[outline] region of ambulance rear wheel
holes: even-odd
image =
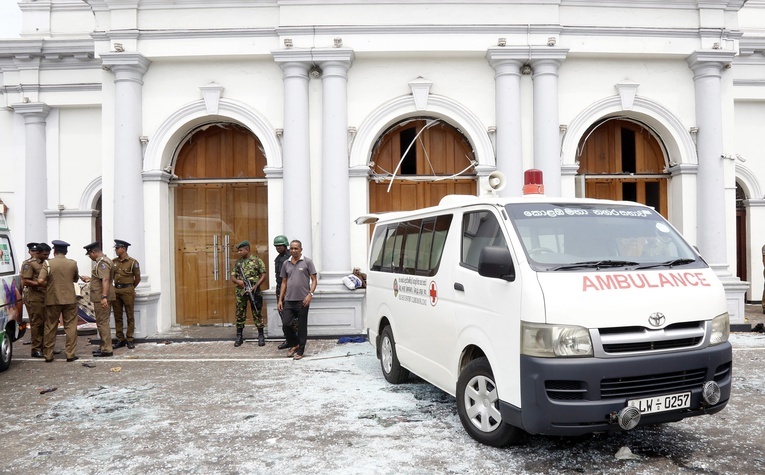
[[[385,378],[389,383],[396,384],[400,384],[406,382],[409,376],[409,371],[401,366],[397,357],[395,346],[395,341],[393,337],[392,331],[390,326],[386,326],[381,333],[380,344],[380,358],[382,371]]]
[[[12,357],[12,343],[9,335],[6,330],[0,338],[0,371],[4,371],[8,369],[10,365]]]
[[[490,364],[486,358],[482,357],[469,362],[458,377],[456,396],[459,416],[463,426],[470,436],[477,441],[490,446],[501,447],[518,442],[523,433],[521,429],[512,426],[503,421],[499,408],[499,398]]]

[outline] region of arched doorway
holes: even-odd
[[[442,197],[451,194],[475,195],[477,190],[474,152],[468,140],[455,128],[440,119],[426,118],[416,118],[402,121],[388,129],[378,140],[373,149],[370,166],[373,174],[369,185],[370,213],[416,209],[436,205]]]
[[[579,142],[578,151],[580,164],[578,173],[579,179],[584,181],[584,197],[634,201],[654,207],[663,217],[668,217],[667,187],[669,175],[666,171],[665,155],[661,144],[648,128],[632,120],[609,118],[590,127]]]
[[[230,123],[214,123],[197,128],[186,137],[175,160],[174,173],[178,178],[173,179],[175,211],[174,225],[176,297],[176,322],[182,325],[235,323],[234,286],[230,280],[230,272],[238,256],[236,245],[243,240],[250,240],[252,252],[262,258],[268,268],[268,252],[267,221],[268,213],[267,186],[263,169],[267,162],[260,141],[246,128]]]
[[[747,239],[747,218],[746,207],[744,203],[747,198],[742,186],[737,181],[736,186],[736,245],[737,277],[742,281],[748,281],[747,251],[748,246]]]

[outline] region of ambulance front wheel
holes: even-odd
[[[522,430],[510,425],[503,421],[499,408],[499,398],[490,364],[485,356],[469,362],[460,374],[457,384],[456,393],[458,412],[462,425],[471,437],[484,444],[496,447],[501,447],[518,442],[523,434]]]
[[[401,366],[397,357],[395,346],[395,342],[392,331],[390,326],[386,326],[381,333],[380,344],[380,358],[382,371],[385,378],[389,383],[396,384],[400,384],[406,382],[409,376],[409,371]]]
[[[0,336],[0,371],[4,371],[8,369],[10,365],[12,357],[12,344],[8,330]]]

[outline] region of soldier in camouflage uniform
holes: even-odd
[[[243,241],[237,245],[238,253],[240,257],[231,271],[231,280],[236,286],[236,321],[237,335],[234,347],[240,347],[243,342],[243,332],[246,320],[248,301],[252,309],[253,318],[258,331],[258,346],[264,346],[265,342],[263,318],[261,313],[262,303],[262,296],[260,290],[260,286],[266,278],[266,270],[263,261],[257,256],[251,254],[249,241]],[[245,290],[245,279],[251,284],[255,305],[250,298]]]

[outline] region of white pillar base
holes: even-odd
[[[362,314],[362,307],[366,291],[362,289],[350,290],[343,286],[343,288],[326,288],[322,280],[322,285],[315,295],[310,307],[308,319],[308,337],[334,336],[349,336],[366,334]],[[267,332],[268,338],[278,338],[283,337],[282,322],[276,307],[276,297],[274,291],[264,291],[264,304],[268,312]]]

